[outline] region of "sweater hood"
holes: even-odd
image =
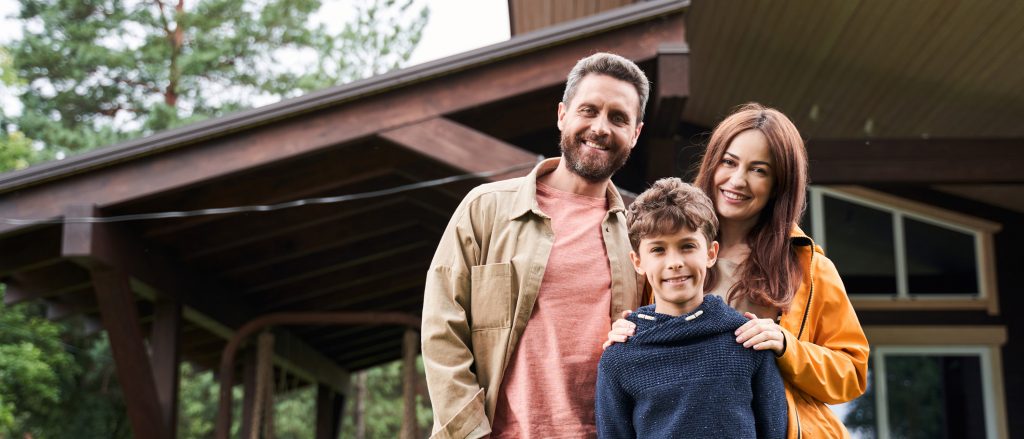
[[[737,328],[745,323],[747,319],[730,307],[718,296],[710,295],[704,297],[703,303],[691,313],[678,316],[656,313],[654,304],[641,307],[626,319],[633,322],[637,325],[635,336],[629,338],[629,343],[646,344],[677,344],[726,333],[732,334]]]

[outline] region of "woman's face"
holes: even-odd
[[[765,208],[772,194],[774,178],[774,162],[770,153],[767,138],[758,130],[751,129],[743,132],[736,136],[729,145],[725,153],[717,165],[714,175],[714,201],[721,223],[739,223],[749,227],[755,226],[759,213]]]

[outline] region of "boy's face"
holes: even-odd
[[[681,315],[694,311],[703,301],[703,287],[708,269],[714,265],[717,257],[718,243],[714,241],[709,244],[702,233],[684,227],[673,234],[652,236],[641,239],[638,251],[629,253],[638,273],[645,276],[652,286],[656,301],[656,312],[672,315]]]

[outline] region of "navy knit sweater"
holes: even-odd
[[[626,343],[616,343],[604,352],[599,364],[596,397],[596,421],[600,438],[785,438],[787,426],[787,403],[782,382],[772,351],[755,351],[735,342],[734,330],[748,321],[716,296],[707,296],[701,306],[691,314],[677,317],[654,312],[654,305],[641,307],[628,318],[637,325],[636,334]]]

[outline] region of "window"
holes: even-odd
[[[1006,436],[1006,421],[1000,351],[1007,337],[1004,327],[865,327],[872,349],[868,375],[868,387],[864,395],[853,401],[831,407],[855,438],[889,439],[902,438],[994,438]],[[949,345],[935,344],[947,340],[953,343]]]
[[[993,258],[992,235],[1001,227],[997,224],[858,187],[826,187],[811,186],[810,191],[809,221],[812,235],[837,267],[852,301],[857,309],[986,309],[991,314],[998,314]]]

